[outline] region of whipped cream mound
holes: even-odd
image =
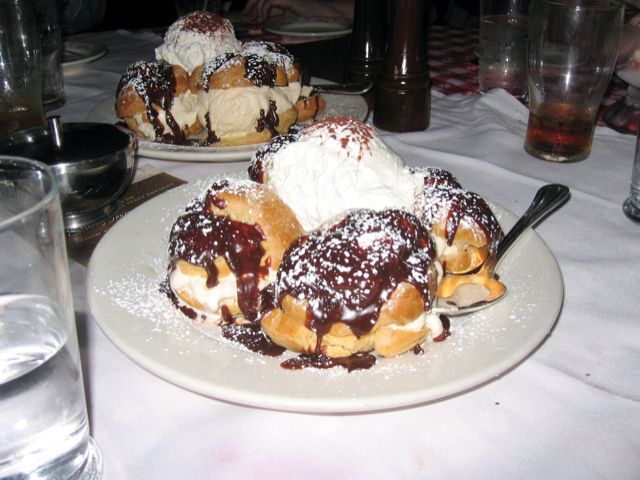
[[[203,64],[224,53],[237,53],[241,47],[241,42],[236,39],[234,30],[230,21],[213,13],[204,11],[196,11],[181,17],[171,25],[165,35],[163,44],[155,50],[156,60],[175,65],[179,65],[190,73],[198,66]]]
[[[316,228],[326,221],[350,209],[365,208],[376,210],[397,208],[412,212],[415,200],[415,193],[420,180],[412,175],[399,156],[384,144],[372,127],[357,119],[346,117],[330,117],[303,129],[295,141],[280,142],[277,138],[273,140],[278,148],[274,148],[268,144],[257,152],[252,160],[252,164],[260,163],[263,173],[262,178],[296,214],[303,228],[308,231]]]

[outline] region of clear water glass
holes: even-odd
[[[42,163],[18,157],[0,156],[0,299],[0,479],[74,479],[92,480],[100,478],[102,470],[101,454],[90,435],[71,291],[57,179],[51,170]]]
[[[638,130],[637,136],[635,153],[631,179],[630,192],[629,196],[623,204],[623,212],[633,221],[640,223],[640,127]]]

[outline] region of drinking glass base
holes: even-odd
[[[89,439],[87,450],[87,457],[82,468],[73,475],[70,480],[98,480],[102,477],[103,467],[102,454],[97,444],[91,436]]]
[[[547,161],[557,163],[573,163],[581,161],[589,157],[591,151],[590,147],[585,151],[568,155],[560,154],[553,151],[553,149],[543,150],[533,147],[527,143],[525,143],[524,148],[527,153],[536,158]]]
[[[640,209],[633,202],[631,198],[628,198],[623,204],[623,211],[628,218],[637,223],[640,223]]]

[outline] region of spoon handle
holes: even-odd
[[[518,221],[504,237],[500,243],[497,250],[497,261],[499,261],[504,254],[528,227],[532,226],[547,215],[561,206],[570,198],[570,191],[568,187],[558,184],[550,184],[542,187],[538,190],[530,206]]]
[[[335,84],[312,85],[314,91],[322,93],[327,93],[347,95],[362,95],[368,92],[373,86],[373,82],[367,83],[357,83]]]

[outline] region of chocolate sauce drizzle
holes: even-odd
[[[224,53],[217,56],[205,64],[200,80],[205,91],[209,92],[211,75],[219,72],[241,62],[242,58],[238,55],[233,53]]]
[[[256,131],[260,132],[266,129],[271,133],[272,137],[278,135],[277,127],[279,123],[279,118],[277,114],[277,108],[275,100],[269,100],[269,110],[265,113],[263,109],[260,109],[260,114],[259,118],[257,122]]]
[[[198,318],[198,314],[195,310],[181,302],[180,301],[175,293],[171,288],[169,284],[168,278],[160,284],[159,289],[160,292],[166,295],[174,306],[176,308],[188,318],[192,320],[196,320]]]
[[[471,219],[481,228],[488,240],[489,246],[489,259],[494,263],[498,245],[503,236],[503,232],[496,218],[484,199],[475,193],[465,190],[451,173],[445,170],[434,168],[415,170],[424,174],[424,184],[422,202],[422,212],[423,220],[429,225],[436,224],[444,213],[446,217],[446,227],[445,232],[448,245],[452,244],[457,231],[463,219],[467,218]]]
[[[171,231],[169,243],[170,269],[174,268],[177,260],[182,260],[201,267],[207,272],[206,287],[211,288],[218,284],[218,271],[214,263],[217,257],[223,257],[236,277],[238,305],[247,320],[254,321],[257,316],[259,292],[258,286],[260,278],[268,275],[268,265],[261,266],[261,259],[265,252],[261,242],[265,239],[265,235],[257,224],[253,225],[232,220],[228,215],[213,215],[213,207],[224,208],[226,202],[217,193],[228,186],[227,180],[213,184],[203,197],[195,200],[188,206],[184,214],[177,219]]]
[[[186,140],[185,136],[172,114],[171,109],[175,97],[176,81],[171,65],[162,64],[154,62],[139,61],[127,67],[119,82],[116,92],[116,99],[120,96],[122,90],[129,84],[133,87],[144,103],[147,115],[154,128],[157,138],[175,144],[184,144]],[[167,126],[171,132],[165,132],[164,126],[159,117],[159,108],[164,111]]]
[[[245,55],[245,62],[246,78],[250,80],[255,86],[267,86],[272,87],[275,85],[276,75],[276,65],[257,55]]]
[[[275,84],[278,64],[270,61],[266,58],[255,54],[243,55],[231,53],[224,53],[214,58],[206,64],[202,71],[201,82],[205,91],[209,91],[211,75],[221,72],[233,66],[243,62],[245,70],[245,78],[252,82],[256,86],[266,86],[273,87]]]
[[[430,309],[436,286],[436,275],[433,263],[435,248],[429,234],[416,217],[406,212],[398,210],[388,210],[380,212],[369,210],[359,210],[351,213],[335,225],[324,231],[317,231],[297,239],[288,249],[278,271],[272,305],[267,307],[263,305],[264,310],[280,306],[285,295],[307,300],[307,327],[316,332],[317,341],[314,353],[322,356],[322,338],[336,322],[344,322],[357,337],[367,334],[376,323],[382,306],[401,282],[407,282],[415,286],[423,298],[425,311]]]
[[[439,318],[442,325],[443,329],[442,333],[436,337],[431,340],[434,342],[442,342],[451,335],[450,326],[450,318],[446,315],[440,313]]]
[[[262,41],[248,41],[243,43],[241,53],[246,56],[256,56],[263,59],[275,67],[282,67],[288,76],[293,75],[296,71],[300,72],[300,62],[283,46],[274,42]]]
[[[461,189],[462,187],[458,180],[450,171],[433,167],[428,167],[423,169],[414,169],[411,171],[418,171],[424,173],[424,184],[431,187],[438,186]]]

